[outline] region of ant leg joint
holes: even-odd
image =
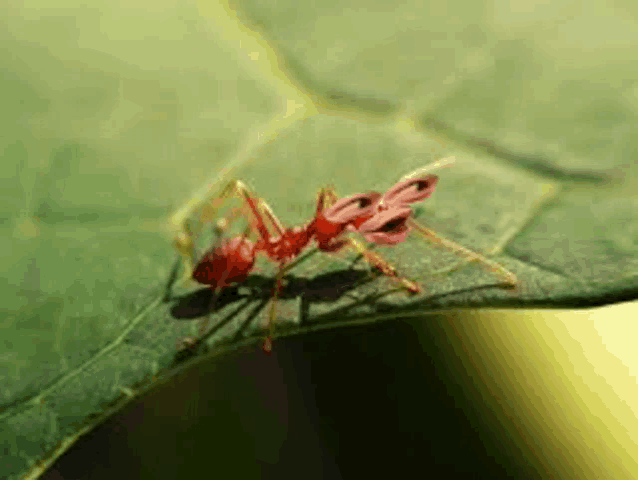
[[[227,219],[225,218],[220,218],[215,224],[213,228],[213,232],[216,236],[220,236],[225,232],[228,227],[229,223]]]

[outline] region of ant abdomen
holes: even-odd
[[[245,281],[255,262],[255,245],[249,240],[242,236],[222,241],[221,246],[218,246],[207,252],[197,265],[192,275],[193,279],[202,284],[210,285],[212,289],[225,287],[230,284]]]

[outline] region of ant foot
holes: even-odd
[[[263,352],[267,355],[271,355],[272,349],[273,344],[270,336],[268,336],[265,340],[262,348]]]
[[[176,340],[176,347],[178,352],[185,351],[189,350],[195,352],[199,344],[199,340],[192,337],[184,337]]]

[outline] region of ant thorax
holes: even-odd
[[[275,261],[284,262],[288,261],[298,256],[307,246],[311,240],[313,235],[309,225],[302,227],[295,227],[286,229],[281,237],[272,237],[266,242],[259,242],[257,248],[265,253],[270,258]]]

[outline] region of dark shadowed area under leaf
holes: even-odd
[[[468,374],[462,373],[446,340],[452,323],[442,315],[419,319],[404,319],[371,326],[340,330],[281,340],[272,356],[266,359],[258,348],[244,348],[200,363],[166,381],[162,381],[78,441],[43,478],[48,479],[170,479],[212,475],[239,478],[306,478],[310,479],[377,478],[419,471],[425,476],[452,478],[544,478],[541,464],[515,440],[508,438],[510,425],[501,425],[497,415],[484,415]]]

